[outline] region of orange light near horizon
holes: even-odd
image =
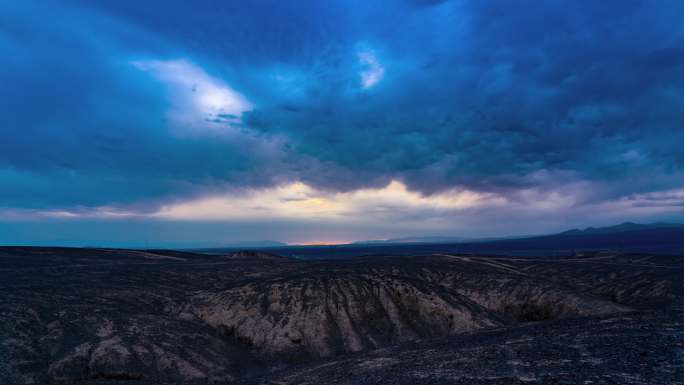
[[[215,219],[274,218],[321,219],[328,220],[332,219],[349,220],[362,216],[380,216],[408,210],[461,210],[485,204],[493,205],[506,203],[505,199],[492,194],[482,193],[464,189],[454,189],[431,195],[424,195],[418,192],[409,190],[403,182],[394,180],[382,188],[366,188],[348,192],[329,192],[317,189],[300,181],[275,187],[258,190],[248,190],[238,194],[231,194],[208,197],[167,205],[151,216],[170,219]]]
[[[310,242],[298,242],[290,244],[292,246],[330,246],[343,245],[353,243],[350,241],[314,241]]]
[[[393,180],[383,187],[365,188],[347,192],[338,192],[321,190],[301,182],[294,182],[268,188],[232,191],[220,194],[171,203],[163,206],[155,213],[137,213],[133,211],[121,211],[105,206],[86,211],[72,212],[68,211],[42,212],[43,215],[55,217],[72,215],[76,218],[86,217],[97,218],[129,217],[171,220],[217,220],[291,219],[310,221],[336,221],[350,223],[358,220],[372,217],[381,220],[388,220],[407,212],[435,213],[438,220],[444,212],[461,210],[486,206],[502,206],[510,203],[505,197],[490,193],[483,193],[465,189],[452,189],[430,195],[411,190],[401,181]],[[349,241],[307,241],[302,244],[343,244]]]

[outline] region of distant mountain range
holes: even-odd
[[[596,228],[592,227],[585,228],[584,230],[578,229],[574,229],[566,231],[560,234],[569,235],[580,235],[603,234],[610,234],[633,231],[674,228],[684,228],[684,224],[660,222],[648,224],[639,224],[631,222],[625,222],[621,224],[613,226]]]
[[[346,245],[352,246],[357,245],[361,246],[362,245],[370,246],[375,245],[399,245],[422,244],[446,244],[453,243],[476,242],[482,242],[502,240],[522,238],[531,237],[529,236],[513,236],[491,237],[469,237],[447,236],[416,236],[412,237],[393,238],[382,240],[369,240],[357,241]]]
[[[379,240],[369,240],[357,241],[350,244],[357,245],[371,245],[394,244],[426,243],[451,243],[468,241],[470,239],[464,237],[444,236],[416,236],[412,237],[394,238],[389,239]]]
[[[584,235],[607,234],[612,234],[635,231],[640,231],[658,229],[675,229],[680,228],[684,229],[684,224],[660,222],[648,224],[641,224],[630,222],[625,222],[618,225],[603,227],[588,227],[584,229],[574,229],[555,234],[545,235],[512,236],[504,237],[471,238],[454,236],[420,236],[397,238],[393,238],[382,240],[366,240],[353,242],[349,245],[383,245],[392,244],[447,243],[461,243],[509,241],[519,239],[525,239],[529,240],[534,239],[552,236],[569,235]]]
[[[615,251],[676,254],[684,254],[684,224],[672,223],[661,223],[641,224],[627,222],[614,226],[568,230],[558,234],[501,238],[470,238],[439,236],[411,237],[356,242],[351,244],[315,246],[288,245],[273,241],[248,242],[217,248],[206,248],[199,251],[214,253],[225,253],[240,249],[255,249],[266,248],[276,254],[298,258],[331,258],[366,255],[408,255],[442,253],[460,253],[518,255],[569,255],[583,251],[611,250]]]
[[[625,222],[620,225],[596,228],[576,229],[550,235],[481,242],[462,243],[455,245],[458,250],[466,252],[483,253],[518,254],[540,254],[571,253],[584,250],[611,250],[631,252],[672,253],[684,253],[684,224],[667,223],[638,224],[629,222]]]

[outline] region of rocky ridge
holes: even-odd
[[[679,260],[642,256],[594,256],[560,259],[504,258],[446,255],[317,261],[294,261],[275,256],[250,254],[215,256],[178,252],[83,249],[0,249],[0,289],[6,294],[0,326],[0,376],[9,384],[93,382],[178,383],[221,383],[270,381],[287,369],[295,384],[304,380],[295,368],[326,358],[334,368],[339,357],[425,341],[436,341],[495,330],[517,330],[524,325],[554,325],[565,320],[612,317],[643,312],[649,305],[668,306],[679,299]]]

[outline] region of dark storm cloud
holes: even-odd
[[[3,52],[0,62],[0,136],[0,172],[2,184],[0,207],[68,207],[131,204],[154,207],[154,200],[190,195],[221,187],[237,178],[250,185],[272,184],[271,174],[265,171],[255,176],[254,167],[261,167],[259,158],[250,154],[251,150],[260,151],[259,143],[250,137],[241,137],[239,144],[233,139],[211,136],[178,138],[169,131],[166,113],[169,101],[162,84],[129,64],[131,58],[147,55],[169,55],[176,50],[159,38],[125,22],[92,10],[47,2],[31,5],[5,3],[0,6],[0,48]]]
[[[336,178],[333,188],[354,188],[381,175],[405,179],[412,188],[428,192],[460,184],[477,189],[498,190],[534,184],[535,180],[526,176],[539,171],[557,172],[570,178],[613,182],[642,175],[677,173],[682,170],[681,152],[674,148],[682,136],[684,75],[684,36],[676,15],[683,9],[680,2],[482,2],[452,3],[436,9],[404,14],[400,26],[386,24],[385,34],[373,35],[387,75],[377,87],[367,91],[349,92],[356,80],[353,76],[337,76],[338,83],[312,81],[311,96],[295,109],[261,108],[250,114],[252,127],[267,132],[279,131],[290,135],[297,151],[357,171],[350,180]],[[656,186],[644,183],[607,192],[619,195],[630,189],[650,189]],[[308,175],[309,182],[327,184],[315,175]],[[672,186],[682,186],[681,178],[671,178]],[[564,181],[554,179],[552,188]]]
[[[112,1],[26,2],[0,5],[0,176],[0,207],[66,207],[138,204],[142,210],[153,210],[159,202],[231,188],[266,186],[298,179],[320,188],[343,191],[402,180],[412,189],[430,193],[457,186],[506,194],[520,188],[555,189],[572,182],[591,181],[593,189],[583,197],[590,201],[655,190],[682,187],[684,127],[684,29],[679,21],[684,5],[681,1],[356,1],[142,2]],[[138,59],[187,60],[245,95],[255,106],[244,117],[238,136],[177,136],[169,128],[168,111],[173,102],[165,85],[129,63]],[[207,123],[220,124],[236,119],[223,113]]]

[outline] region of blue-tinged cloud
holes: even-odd
[[[206,73],[200,68],[185,60],[135,60],[130,63],[140,70],[150,74],[164,83],[171,101],[171,105],[167,115],[168,125],[183,132],[193,131],[200,134],[207,130],[222,132],[231,132],[231,126],[240,126],[243,113],[252,109],[253,105],[242,95],[220,80],[212,77]]]
[[[668,144],[670,136],[681,136],[684,43],[681,25],[666,12],[682,8],[676,3],[554,2],[548,3],[450,2],[401,14],[398,24],[384,18],[385,36],[376,26],[367,40],[374,41],[386,51],[384,80],[372,94],[348,92],[356,79],[345,73],[336,74],[336,82],[311,78],[312,97],[295,108],[261,107],[248,114],[252,127],[267,132],[279,132],[289,135],[297,151],[358,172],[351,180],[335,179],[333,188],[351,187],[388,175],[405,180],[413,188],[428,192],[459,185],[489,190],[516,188],[535,182],[529,176],[539,171],[554,172],[560,176],[619,184],[609,195],[656,187],[647,183],[626,187],[619,182],[644,173],[669,175],[673,185],[681,185],[681,164]],[[311,183],[328,183],[314,175],[307,177]],[[552,188],[565,181],[555,180]]]
[[[253,172],[263,162],[275,165],[272,140],[262,140],[230,126],[239,123],[240,114],[252,105],[242,95],[189,61],[176,59],[139,59],[145,57],[164,57],[176,51],[162,39],[99,11],[47,2],[43,4],[3,4],[1,13],[0,42],[3,52],[0,62],[0,136],[0,171],[2,175],[1,206],[6,207],[81,207],[108,205],[132,205],[152,210],[161,201],[200,194],[235,183],[236,178],[249,186],[270,185],[282,176],[277,173]]]
[[[246,2],[118,1],[17,2],[0,4],[0,152],[0,206],[11,208],[53,208],[75,210],[104,207],[153,213],[172,203],[231,191],[269,189],[298,182],[333,195],[366,188],[382,189],[394,181],[425,195],[461,190],[529,204],[538,196],[568,193],[572,198],[566,210],[684,188],[684,156],[679,144],[684,141],[684,29],[679,20],[684,4],[676,0],[645,1],[296,1],[259,0]]]

